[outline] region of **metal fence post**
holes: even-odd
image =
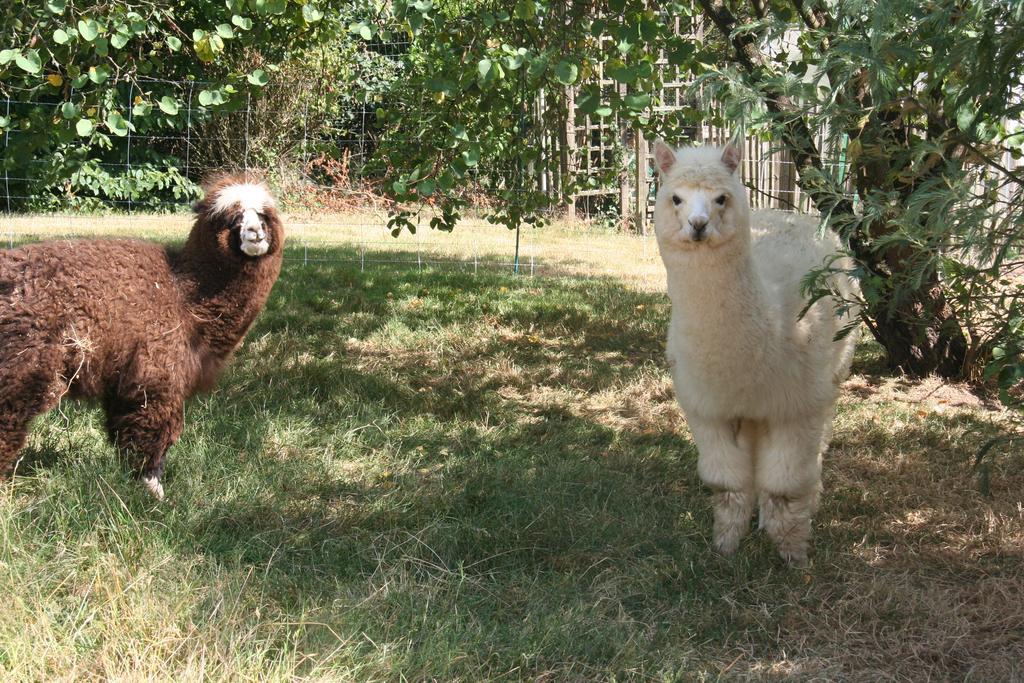
[[[6,204],[6,214],[8,221],[8,237],[9,247],[13,248],[13,225],[11,203],[11,197],[9,181],[9,173],[5,164],[4,173],[5,192]],[[10,116],[11,102],[9,94],[6,100],[5,116],[8,120],[8,125],[4,134],[4,158],[7,159],[7,150],[9,145],[10,125]]]

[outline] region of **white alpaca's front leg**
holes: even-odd
[[[811,530],[811,520],[817,508],[821,487],[821,451],[825,425],[820,415],[803,419],[769,423],[758,456],[755,475],[760,507],[760,525],[774,542],[779,553],[790,565],[799,566],[806,564]]]
[[[688,415],[687,422],[698,449],[698,473],[702,481],[715,491],[712,496],[714,512],[713,537],[715,548],[724,555],[730,555],[736,551],[742,538],[748,533],[755,500],[753,482],[753,459],[751,450],[745,447],[735,420],[708,420]]]

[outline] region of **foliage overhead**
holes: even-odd
[[[890,364],[910,374],[976,378],[993,351],[1018,335],[1006,326],[1020,302],[1020,282],[1004,277],[1019,249],[1024,218],[1023,177],[1006,165],[1023,153],[1024,75],[1019,57],[1024,51],[1024,5],[980,0],[930,2],[758,2],[699,0],[700,11],[721,42],[722,66],[697,83],[724,104],[728,117],[744,121],[749,129],[766,133],[793,156],[802,186],[857,257],[868,326],[887,351]]]
[[[113,201],[188,197],[196,190],[177,157],[165,142],[187,127],[250,106],[283,64],[346,34],[345,14],[308,0],[225,0],[183,3],[170,0],[79,2],[49,0],[38,3],[5,3],[0,10],[0,93],[7,105],[0,113],[0,130],[7,135],[2,170],[29,177],[43,186],[64,187]],[[132,136],[143,136],[148,144],[127,146]]]

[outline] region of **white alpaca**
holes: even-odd
[[[795,565],[806,562],[811,520],[821,489],[821,454],[828,444],[838,386],[848,372],[857,335],[853,334],[834,342],[834,334],[852,321],[853,310],[837,318],[831,297],[817,301],[801,319],[806,300],[800,289],[800,278],[840,248],[836,238],[817,239],[813,219],[777,212],[752,213],[737,171],[741,154],[735,147],[671,149],[659,140],[654,150],[661,181],[654,214],[659,250],[667,271],[668,292],[672,305],[667,354],[678,398],[698,449],[698,475],[714,491],[714,544],[723,555],[733,553],[748,530],[755,503],[760,507],[760,522],[784,559]],[[833,275],[833,286],[846,295],[854,290],[850,278]]]

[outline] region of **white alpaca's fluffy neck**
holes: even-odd
[[[717,376],[723,376],[744,368],[747,377],[756,377],[775,360],[765,356],[780,346],[776,342],[781,333],[778,316],[755,267],[749,241],[741,238],[718,249],[698,249],[670,254],[666,259],[668,291],[672,305],[671,320],[674,338],[681,343],[673,350]]]
[[[699,249],[671,254],[666,258],[668,293],[672,303],[673,317],[685,325],[689,335],[691,328],[704,336],[719,333],[726,336],[736,335],[738,323],[751,322],[755,327],[764,328],[763,321],[770,319],[763,285],[754,265],[749,241],[735,238],[732,242],[717,249]]]

